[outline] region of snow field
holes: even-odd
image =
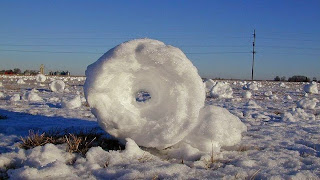
[[[233,146],[220,147],[218,143],[210,143],[211,150],[216,150],[213,155],[203,152],[184,141],[164,150],[158,150],[136,146],[134,140],[128,140],[129,145],[124,150],[114,151],[108,151],[99,147],[92,147],[84,157],[76,153],[71,154],[66,151],[66,144],[58,145],[48,144],[44,146],[26,150],[16,147],[20,136],[26,136],[30,128],[42,132],[57,127],[98,127],[96,120],[90,111],[89,107],[83,105],[75,110],[61,107],[61,99],[71,100],[79,94],[84,104],[82,86],[84,79],[80,81],[66,77],[65,83],[70,92],[59,93],[50,91],[48,84],[43,88],[33,79],[26,80],[27,84],[11,85],[17,81],[16,77],[0,77],[0,81],[4,84],[0,89],[4,96],[12,97],[15,93],[20,96],[18,101],[12,102],[6,98],[0,100],[0,115],[8,117],[0,120],[0,174],[11,179],[31,179],[35,177],[43,178],[68,179],[151,179],[156,177],[160,179],[232,179],[236,177],[240,179],[250,179],[253,175],[257,179],[319,179],[320,159],[319,155],[320,149],[320,129],[319,125],[320,115],[319,102],[315,105],[314,109],[306,108],[307,109],[298,108],[298,102],[305,98],[309,100],[320,99],[320,95],[310,93],[308,97],[304,97],[303,83],[285,83],[288,88],[283,89],[277,82],[261,82],[261,87],[255,91],[242,89],[244,81],[228,81],[233,91],[233,99],[240,99],[236,102],[231,99],[206,97],[206,108],[212,107],[212,111],[219,111],[219,106],[227,109],[247,126],[247,132],[243,132],[243,137],[239,143]],[[43,101],[33,102],[26,99],[24,95],[31,92],[35,93],[43,99]],[[272,91],[279,98],[278,100],[266,99],[264,93],[268,91]],[[206,122],[214,124],[220,122],[222,126],[230,126],[216,118],[215,120]],[[251,92],[253,96],[249,99],[243,97],[243,92]],[[209,141],[204,140],[204,147],[209,147]],[[208,116],[215,117],[214,113],[207,112]],[[228,131],[222,133],[233,133]]]

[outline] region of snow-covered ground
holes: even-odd
[[[225,108],[247,125],[247,132],[243,133],[242,141],[235,146],[221,149],[220,152],[214,152],[210,154],[204,154],[187,144],[181,144],[179,148],[172,147],[162,150],[140,147],[132,139],[126,139],[124,150],[108,151],[99,146],[90,148],[86,155],[66,152],[66,144],[55,145],[49,144],[26,150],[19,147],[20,136],[26,137],[31,129],[40,133],[49,131],[53,129],[69,129],[70,134],[76,129],[95,129],[109,137],[99,126],[84,98],[83,86],[85,77],[48,77],[42,82],[31,76],[0,76],[0,179],[116,179],[251,179],[320,179],[320,119],[319,94],[305,92],[305,83],[284,83],[263,81],[250,84],[242,81],[222,81],[232,88],[232,94],[211,97],[209,93],[205,104],[219,106]],[[55,87],[50,89],[50,83],[56,80],[62,80]],[[65,87],[61,86],[61,82],[65,82]],[[250,96],[245,92],[251,92]]]

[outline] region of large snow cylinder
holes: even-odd
[[[160,149],[168,147],[182,140],[198,123],[199,110],[203,107],[205,98],[205,90],[201,79],[196,68],[180,49],[163,43],[159,41],[150,39],[135,39],[121,44],[110,50],[94,63],[88,66],[86,72],[87,78],[85,82],[84,89],[85,96],[93,114],[97,117],[99,123],[102,128],[112,135],[120,139],[131,138],[139,145],[147,147],[154,147]]]
[[[42,83],[40,82],[45,82],[46,78],[46,76],[42,74],[38,74],[36,77],[36,81]]]
[[[56,80],[52,81],[49,85],[50,89],[54,92],[63,92],[65,87],[65,83],[61,80]]]

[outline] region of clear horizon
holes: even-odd
[[[41,64],[45,65],[46,71],[69,70],[72,75],[84,75],[87,66],[95,61],[111,48],[125,41],[138,38],[150,38],[162,41],[166,44],[180,48],[198,69],[199,73],[202,77],[232,79],[251,79],[251,74],[253,30],[256,29],[256,42],[255,79],[260,80],[272,79],[277,76],[284,76],[288,78],[294,75],[302,75],[320,80],[320,25],[318,21],[320,17],[320,1],[263,1],[259,2],[255,1],[202,1],[198,2],[192,1],[100,1],[74,1],[46,1],[1,1],[0,11],[2,26],[0,35],[1,39],[0,46],[0,70],[16,68],[38,70]]]

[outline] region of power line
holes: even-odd
[[[190,53],[186,52],[185,54],[248,54],[252,52],[247,51],[249,52],[237,52],[227,51],[225,52],[193,52],[195,53],[191,52]]]
[[[0,46],[20,47],[106,47],[115,46],[115,44],[109,45],[89,45],[69,44],[0,44]],[[247,45],[215,45],[211,44],[207,45],[200,45],[196,44],[194,45],[176,45],[176,46],[181,48],[186,47],[224,47],[222,48],[229,47],[237,47],[241,48],[241,47],[245,48],[249,48],[249,46]],[[273,46],[263,45],[259,45],[259,49],[260,47],[267,48],[273,48],[278,49],[276,48],[290,49],[294,49],[313,50],[320,50],[320,48],[307,47],[289,46]]]
[[[37,53],[42,53],[65,54],[81,54],[79,53],[86,54],[102,54],[104,53],[95,52],[77,51],[51,51],[33,50],[24,50],[6,49],[0,49],[0,51],[17,52]],[[224,51],[222,52],[185,52],[185,54],[234,54],[251,53],[248,51],[249,52],[244,52],[228,51]]]
[[[92,52],[76,51],[49,51],[33,50],[20,50],[4,49],[0,49],[0,51],[16,52],[20,52],[35,53],[51,53],[56,54],[54,53],[61,54],[81,54],[79,53],[86,54],[103,54],[101,53]]]
[[[71,45],[63,44],[0,44],[0,46],[4,46],[19,47],[37,47],[41,46],[50,47],[60,47],[58,46],[65,47],[73,47],[71,46],[78,47],[101,47],[116,46],[114,45],[88,45],[70,44]],[[176,45],[178,47],[250,47],[247,45],[180,45],[182,46]]]

